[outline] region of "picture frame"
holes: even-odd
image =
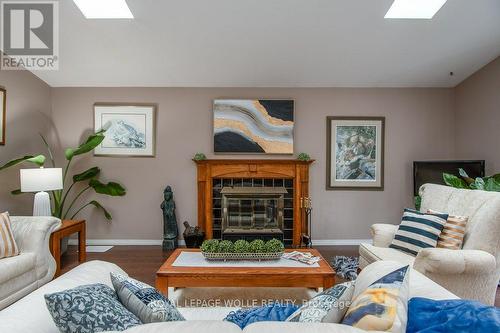
[[[155,157],[156,131],[156,119],[157,105],[144,103],[94,103],[94,129],[96,132],[106,128],[106,133],[105,138],[101,144],[94,149],[94,156],[111,156],[134,157]]]
[[[380,191],[384,189],[384,155],[385,133],[385,117],[366,117],[330,116],[326,118],[327,124],[327,137],[326,141],[327,151],[326,190],[378,190]]]
[[[6,95],[7,93],[5,88],[1,87],[0,88],[0,145],[5,145],[6,141],[6,134],[5,136],[6,128]]]
[[[248,99],[220,98],[213,101],[213,148],[214,154],[255,154],[278,155],[292,155],[294,151],[294,113],[295,101],[291,99]]]

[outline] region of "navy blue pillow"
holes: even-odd
[[[500,332],[500,308],[496,308],[492,306],[487,306],[479,302],[467,300],[446,300],[438,301],[424,298],[414,297],[408,303],[408,320],[406,333],[420,333],[451,332],[455,333],[494,332]]]

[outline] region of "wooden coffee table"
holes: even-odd
[[[184,251],[193,252],[199,252],[199,249],[176,249],[157,272],[156,283],[156,288],[168,296],[168,287],[177,287],[181,288],[190,287],[287,287],[310,288],[322,288],[326,289],[332,287],[335,282],[335,272],[317,250],[313,249],[301,249],[296,251],[309,252],[316,256],[322,257],[318,267],[212,267],[198,267],[176,266],[172,265],[180,254]],[[289,252],[293,250],[285,250]]]

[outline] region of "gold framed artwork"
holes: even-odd
[[[383,190],[384,184],[384,147],[385,125],[385,117],[350,117],[332,116],[327,118],[327,179],[326,190]]]
[[[125,104],[103,103],[96,103],[94,106],[94,128],[96,132],[102,129],[106,129],[105,138],[99,146],[95,148],[94,153],[97,156],[130,156],[155,157],[155,124],[156,110],[157,106],[154,104]]]

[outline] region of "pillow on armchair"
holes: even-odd
[[[402,220],[392,242],[389,247],[402,251],[411,255],[416,256],[421,249],[426,248],[435,248],[437,244],[439,236],[445,225],[448,218],[448,214],[430,214],[424,213],[411,209],[404,209]]]
[[[5,212],[0,214],[0,259],[14,256],[19,255],[19,250],[14,238],[11,225],[9,213]]]

